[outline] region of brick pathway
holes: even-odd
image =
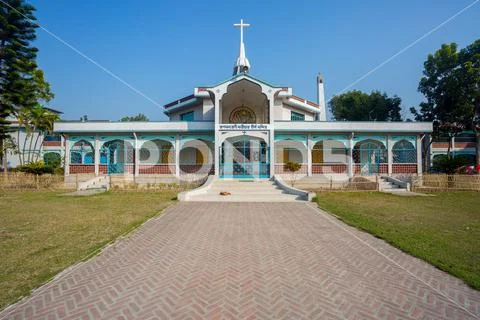
[[[417,259],[411,257],[367,234],[346,226],[334,218],[313,208],[311,203],[190,203],[175,204],[163,215],[147,223],[130,237],[119,242],[105,250],[97,257],[63,272],[53,281],[35,291],[31,296],[0,313],[0,318],[13,319],[31,318],[108,319],[218,319],[222,318],[251,319],[474,319],[480,315],[480,292],[470,289],[460,281]]]

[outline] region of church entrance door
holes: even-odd
[[[220,152],[220,178],[269,178],[269,149],[265,141],[257,139],[251,139],[247,136],[233,141],[226,140],[222,145]]]

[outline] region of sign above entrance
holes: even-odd
[[[270,130],[270,125],[268,124],[219,124],[219,130],[232,131],[253,131],[266,130]]]

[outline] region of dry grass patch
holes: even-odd
[[[139,225],[148,219],[156,215],[173,202],[176,192],[172,191],[153,193],[123,192],[119,193],[111,192],[88,197],[72,197],[58,196],[58,192],[40,191],[0,191],[0,297],[0,309],[20,298],[28,294],[30,290],[40,285],[68,266],[88,256],[109,242]]]

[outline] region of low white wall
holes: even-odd
[[[273,179],[277,185],[287,193],[290,194],[297,195],[308,201],[312,201],[315,196],[315,193],[295,188],[291,186],[280,178],[281,177],[274,175]]]
[[[207,179],[203,185],[198,188],[192,190],[186,191],[179,193],[177,197],[179,201],[189,201],[189,200],[191,196],[206,193],[211,187],[216,178],[214,175],[210,175]]]

